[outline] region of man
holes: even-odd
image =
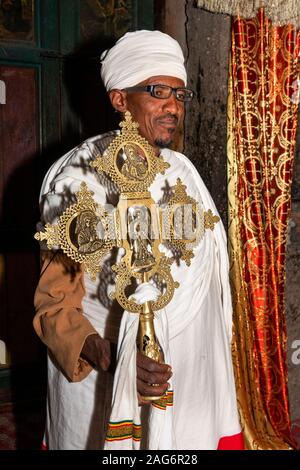
[[[107,294],[114,284],[111,267],[121,255],[114,251],[105,261],[102,272],[95,282],[62,255],[45,253],[42,271],[35,298],[36,313],[34,324],[36,331],[49,350],[49,384],[45,444],[52,449],[94,449],[106,448],[136,448],[140,438],[133,434],[140,426],[137,405],[139,399],[143,417],[150,409],[150,418],[142,428],[142,446],[157,449],[216,449],[229,438],[231,448],[240,448],[241,436],[237,411],[230,351],[231,329],[231,305],[228,278],[228,264],[223,226],[220,221],[212,232],[207,230],[197,249],[190,268],[181,263],[172,267],[172,276],[180,284],[160,321],[165,322],[165,331],[169,331],[164,352],[166,364],[160,364],[134,351],[122,362],[119,348],[116,373],[113,366],[113,355],[120,331],[124,332],[124,316]],[[186,157],[169,149],[173,141],[174,135],[184,116],[184,104],[192,99],[193,92],[186,88],[186,73],[181,48],[171,37],[157,31],[138,31],[124,35],[103,59],[101,73],[113,107],[120,113],[130,112],[139,125],[139,132],[170,165],[164,176],[158,175],[150,188],[152,196],[157,203],[167,197],[167,188],[175,185],[178,176],[187,187],[188,193],[202,204],[205,210],[211,209],[216,215],[216,209],[204,185],[195,169]],[[116,186],[104,175],[99,175],[88,165],[92,160],[104,152],[117,133],[112,132],[88,140],[55,163],[46,176],[41,193],[42,222],[53,222],[72,201],[72,197],[83,180],[95,194],[95,200],[103,205],[108,203],[116,205],[118,194]],[[152,409],[141,396],[172,396],[174,391],[174,404],[156,415],[151,415]],[[142,301],[155,299],[155,292],[147,292],[147,285],[144,293],[140,291],[135,294]],[[116,421],[122,423],[114,437],[114,425]],[[119,420],[124,410],[132,415]],[[131,362],[136,356],[136,365]],[[115,381],[112,401],[112,387]],[[126,434],[129,425],[131,430]]]

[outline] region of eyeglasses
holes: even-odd
[[[150,93],[154,97],[160,99],[168,99],[173,93],[178,101],[185,102],[189,102],[193,99],[194,93],[193,91],[185,88],[180,87],[178,88],[174,88],[170,86],[158,84],[153,85],[140,86],[125,88],[124,91],[131,92],[146,92]]]

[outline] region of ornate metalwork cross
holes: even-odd
[[[186,188],[179,179],[173,188],[171,198],[165,206],[161,207],[155,203],[148,189],[158,173],[164,173],[169,166],[161,156],[156,156],[152,147],[138,132],[138,124],[132,121],[130,113],[126,112],[124,121],[120,123],[121,131],[102,155],[95,159],[90,165],[99,173],[104,173],[118,186],[120,193],[118,205],[111,213],[93,200],[93,193],[83,181],[76,196],[77,202],[66,209],[60,217],[56,225],[46,224],[45,230],[34,234],[37,240],[45,240],[49,249],[59,247],[64,253],[75,261],[83,264],[85,270],[95,279],[97,274],[101,269],[102,260],[113,247],[124,248],[124,254],[119,263],[113,266],[116,276],[116,287],[113,295],[125,310],[140,314],[140,324],[138,336],[138,345],[141,352],[157,361],[161,360],[160,348],[156,339],[153,324],[154,312],[163,308],[171,301],[175,289],[180,286],[172,277],[170,268],[175,257],[168,257],[160,251],[159,247],[161,243],[176,251],[181,259],[189,266],[193,257],[193,249],[199,242],[203,236],[205,229],[213,229],[219,218],[213,215],[211,211],[205,212],[196,200],[187,195]],[[157,300],[139,304],[128,293],[128,287],[152,280],[164,287]]]

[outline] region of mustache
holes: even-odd
[[[158,122],[161,122],[169,124],[177,125],[179,120],[177,116],[173,114],[169,113],[163,115],[158,118],[157,119]]]

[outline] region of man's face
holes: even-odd
[[[139,122],[139,132],[154,148],[163,147],[170,147],[174,138],[174,134],[180,123],[184,114],[184,103],[177,100],[173,92],[168,99],[160,99],[153,97],[148,92],[127,92],[127,110],[131,112],[134,121]],[[166,76],[153,76],[136,86],[142,86],[159,84],[171,86],[172,88],[184,87],[184,82],[178,78]]]

